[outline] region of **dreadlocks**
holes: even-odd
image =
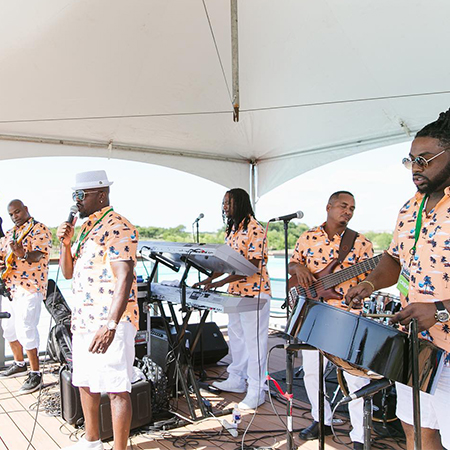
[[[446,148],[450,147],[450,109],[445,112],[441,112],[437,120],[427,125],[419,131],[416,135],[416,137],[427,137],[434,138],[440,140],[441,146]]]
[[[226,193],[229,197],[229,201],[233,204],[232,215],[229,219],[226,218],[225,214],[223,214],[224,220],[226,223],[226,236],[228,237],[231,232],[233,228],[237,229],[243,221],[243,226],[244,230],[246,230],[251,217],[255,217],[253,209],[251,205],[250,198],[247,192],[240,188],[235,188],[230,190]]]

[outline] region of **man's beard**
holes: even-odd
[[[449,162],[436,176],[432,181],[427,178],[428,184],[422,188],[418,188],[418,191],[421,193],[430,195],[438,189],[442,185],[447,181],[449,182],[446,186],[450,186],[450,166]]]

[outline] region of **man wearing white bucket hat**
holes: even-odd
[[[62,244],[60,267],[66,279],[73,278],[74,303],[72,313],[73,351],[73,385],[79,386],[86,430],[85,436],[76,444],[66,448],[73,450],[103,450],[103,445],[99,438],[99,409],[101,392],[106,392],[110,396],[115,450],[126,450],[130,427],[132,412],[130,395],[134,356],[134,339],[138,325],[137,289],[134,271],[138,239],[137,230],[128,220],[114,211],[109,202],[109,187],[112,183],[108,179],[104,170],[77,173],[73,196],[81,218],[86,218],[72,247],[71,240],[74,234],[74,225],[66,221],[58,227],[57,235]]]

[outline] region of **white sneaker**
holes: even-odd
[[[238,404],[238,408],[241,410],[255,409],[259,406],[265,403],[265,401],[266,395],[264,390],[258,391],[253,391],[253,390],[248,392],[244,399]]]
[[[103,444],[101,440],[95,441],[87,441],[83,436],[76,444],[66,447],[65,447],[61,450],[104,450],[104,448]]]
[[[245,393],[247,390],[247,388],[245,380],[240,380],[232,379],[228,378],[228,379],[224,381],[218,382],[217,381],[212,383],[212,386],[223,391],[229,392],[240,393]]]

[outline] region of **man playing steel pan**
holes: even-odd
[[[437,346],[449,352],[450,346],[449,332],[450,288],[449,282],[450,264],[450,110],[440,114],[439,118],[418,132],[412,144],[409,156],[403,160],[404,166],[412,171],[413,181],[417,188],[417,194],[405,203],[399,213],[391,244],[374,271],[362,283],[348,291],[346,298],[347,303],[359,304],[374,291],[397,283],[401,296],[404,309],[393,316],[391,322],[408,325],[412,318],[417,318],[422,337],[431,341]],[[448,404],[450,397],[450,359],[448,355],[434,395],[421,393],[420,403],[421,407],[422,448],[435,449],[450,448],[450,416],[448,412]],[[414,441],[412,389],[396,382],[397,392],[397,416],[401,421],[407,437],[407,449],[414,449]]]

